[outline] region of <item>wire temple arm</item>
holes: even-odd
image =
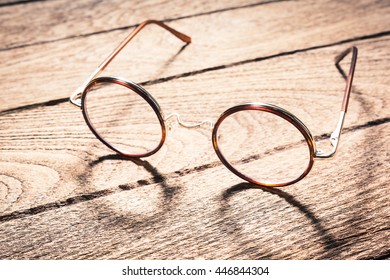
[[[150,24],[155,24],[165,29],[170,32],[185,43],[191,43],[191,38],[188,36],[168,26],[161,21],[153,20],[146,20],[137,26],[110,54],[99,66],[89,77],[79,88],[77,88],[75,92],[71,95],[70,100],[71,103],[79,107],[81,106],[79,102],[75,100],[80,97],[85,88],[89,83],[92,80],[102,71],[107,67],[107,66],[115,57],[134,37],[146,26]]]
[[[165,29],[170,32],[178,38],[184,42],[189,43],[191,43],[191,39],[190,37],[171,28],[163,23],[163,22],[155,20],[146,20],[136,27],[122,42],[101,64],[99,67],[101,72],[111,61],[138,33],[147,25],[151,24],[155,24]]]
[[[322,159],[332,158],[336,153],[340,137],[344,122],[345,116],[348,106],[350,95],[352,87],[353,78],[355,70],[357,60],[358,50],[357,48],[353,46],[335,57],[335,65],[338,70],[346,81],[346,86],[345,90],[340,114],[336,129],[335,129],[331,135],[330,140],[332,146],[332,150],[329,153],[325,154],[321,151],[317,150],[315,157]],[[342,68],[341,69],[340,63],[347,55],[351,53],[352,51],[352,57],[348,77]]]
[[[357,48],[353,46],[340,54],[335,58],[335,64],[346,80],[346,85],[341,111],[346,112],[348,107],[349,99],[352,86],[353,78],[355,70],[357,59],[358,50]],[[352,57],[348,76],[346,76],[339,63],[351,52],[352,52]]]

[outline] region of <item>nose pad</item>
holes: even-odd
[[[331,151],[334,147],[332,142],[328,140],[324,140],[317,142],[317,149],[316,147],[317,153],[321,155],[330,153]]]
[[[171,133],[179,126],[179,124],[175,118],[173,118],[169,115],[168,117],[164,118],[164,119],[166,126],[168,132]]]
[[[207,119],[200,122],[188,122],[182,121],[179,114],[175,112],[170,114],[164,118],[164,120],[169,131],[171,131],[179,125],[186,128],[206,128],[213,129],[214,125],[212,121]]]

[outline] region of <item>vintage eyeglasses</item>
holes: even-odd
[[[215,151],[222,163],[232,172],[246,181],[262,186],[280,187],[296,183],[307,175],[313,166],[314,160],[332,158],[336,153],[348,105],[358,52],[356,47],[351,47],[336,57],[335,64],[346,80],[346,86],[338,123],[329,140],[331,145],[328,153],[316,148],[316,143],[308,128],[295,116],[289,112],[277,106],[264,103],[250,103],[240,104],[228,109],[219,117],[214,126],[209,122],[212,128],[212,143]],[[136,83],[118,77],[97,77],[112,60],[140,30],[149,24],[155,24],[165,29],[187,44],[191,42],[191,38],[173,29],[159,21],[147,20],[136,27],[114,51],[110,54],[92,74],[70,97],[70,102],[81,109],[85,120],[92,133],[105,145],[119,154],[132,158],[147,157],[157,152],[162,146],[166,139],[167,123],[168,119],[175,117],[180,125],[187,127],[197,127],[209,121],[198,123],[187,123],[182,121],[177,113],[165,116],[156,100],[146,90]],[[348,76],[345,75],[339,64],[349,53],[353,53]]]

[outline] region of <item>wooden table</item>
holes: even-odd
[[[256,1],[247,0],[223,1],[68,1],[21,1],[1,0],[0,5],[1,29],[0,164],[0,259],[388,259],[390,255],[389,75],[390,63],[390,6],[388,1]],[[192,43],[184,48],[182,42],[155,26],[148,26],[114,61],[103,75],[119,75],[143,84],[156,98],[166,113],[179,112],[184,120],[196,121],[210,118],[214,120],[228,107],[246,101],[257,101],[277,104],[298,116],[316,136],[331,133],[336,125],[345,83],[332,60],[340,52],[353,45],[359,47],[359,56],[350,104],[337,157],[330,161],[316,162],[309,176],[294,185],[276,189],[256,188],[229,172],[218,160],[211,145],[211,131],[206,129],[188,129],[177,127],[171,131],[162,149],[153,156],[137,161],[123,159],[101,144],[88,129],[79,110],[69,104],[68,97],[128,33],[144,19],[159,19],[192,37]]]

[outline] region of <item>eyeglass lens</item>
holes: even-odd
[[[232,167],[242,175],[255,181],[266,185],[279,184],[285,184],[293,181],[301,176],[306,170],[310,163],[310,148],[302,133],[292,124],[283,118],[267,111],[257,110],[242,110],[227,116],[218,127],[217,136],[218,149],[225,159]]]
[[[157,148],[162,138],[162,128],[156,113],[146,100],[132,89],[120,84],[107,82],[98,83],[89,88],[85,98],[84,105],[86,114],[90,124],[98,135],[106,142],[123,154],[140,155],[147,153]]]

